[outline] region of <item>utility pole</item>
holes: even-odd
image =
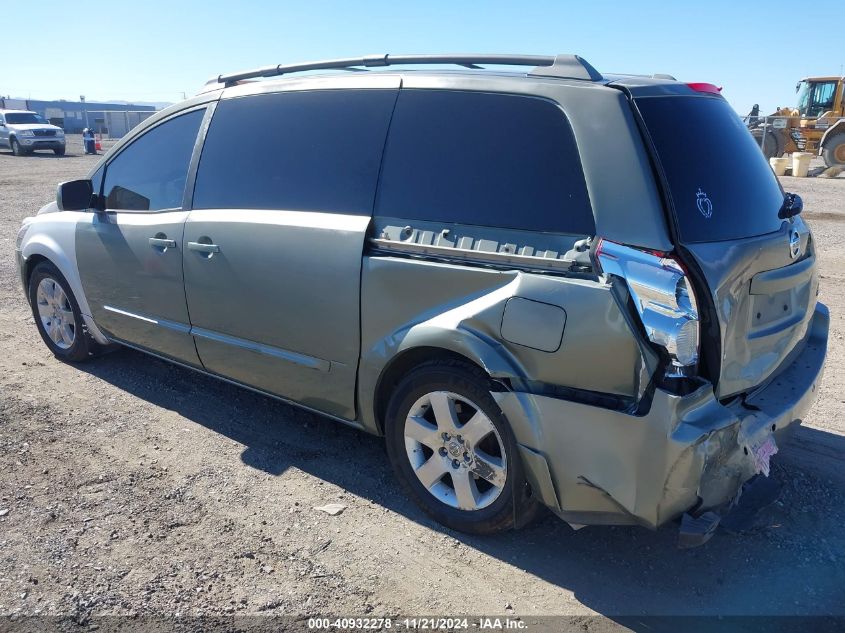
[[[85,97],[84,95],[80,95],[80,101],[82,104],[85,122],[85,127],[88,128],[89,126],[88,115],[87,110],[85,104]]]

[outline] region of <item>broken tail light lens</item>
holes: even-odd
[[[696,300],[686,272],[679,262],[667,253],[637,248],[601,239],[595,253],[601,274],[615,276],[625,281],[647,336],[652,342],[665,350],[669,357],[671,366],[667,368],[667,377],[691,376],[696,373],[699,356],[700,324]]]

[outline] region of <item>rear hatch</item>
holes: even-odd
[[[811,233],[799,216],[785,221],[777,217],[784,200],[784,192],[751,135],[732,108],[721,96],[700,94],[690,89],[686,94],[634,97],[652,143],[672,211],[676,245],[693,269],[699,269],[697,292],[710,294],[710,328],[705,320],[701,335],[702,354],[716,384],[719,399],[749,391],[765,381],[801,350],[815,306],[818,285]]]

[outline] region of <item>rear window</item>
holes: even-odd
[[[581,235],[594,235],[595,227],[577,147],[569,123],[560,107],[544,99],[503,94],[434,90],[404,90],[400,94],[389,132],[376,207],[376,215],[430,221]]]
[[[681,240],[688,243],[731,240],[760,235],[779,230],[782,221],[777,216],[784,199],[783,191],[757,144],[731,106],[722,98],[689,96],[639,98],[636,102],[656,149],[659,160],[665,173]]]

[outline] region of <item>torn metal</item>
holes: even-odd
[[[698,514],[724,506],[734,499],[745,482],[765,470],[753,448],[777,446],[799,424],[815,398],[818,385],[822,377],[829,315],[823,306],[817,306],[808,339],[799,355],[752,397],[723,404],[715,396],[709,384],[684,397],[656,389],[647,413],[637,415],[525,392],[493,393],[509,420],[521,446],[533,487],[542,501],[570,524],[640,524],[654,528],[692,509]]]

